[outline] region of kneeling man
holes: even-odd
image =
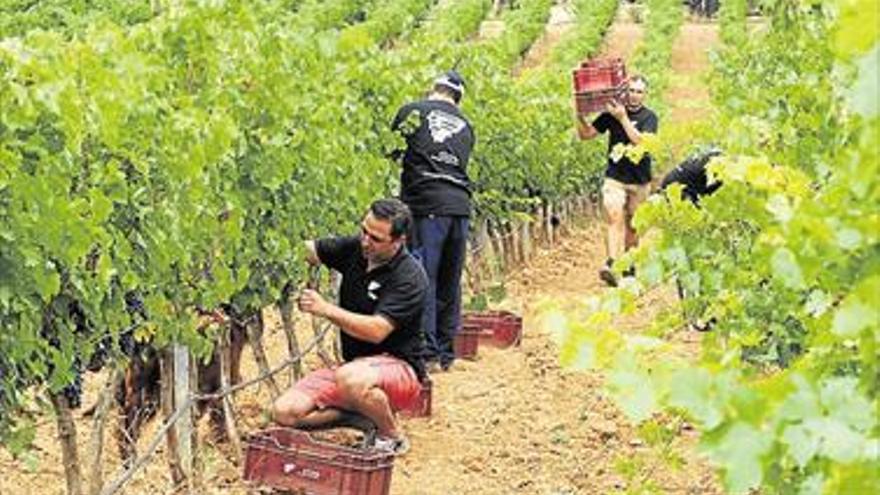
[[[288,426],[315,426],[336,420],[343,410],[358,412],[377,424],[380,441],[387,442],[399,454],[409,447],[396,422],[394,412],[408,407],[418,399],[425,373],[423,360],[422,312],[427,286],[427,278],[422,267],[406,248],[406,237],[413,221],[408,206],[396,199],[382,199],[374,202],[362,220],[360,235],[306,241],[307,260],[313,264],[321,263],[340,272],[342,276],[339,306],[326,300],[317,291],[305,290],[299,300],[299,308],[303,311],[329,320],[340,328],[344,363],[337,367],[316,370],[299,381],[275,401],[273,412],[275,422]]]

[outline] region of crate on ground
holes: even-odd
[[[479,337],[480,341],[498,348],[507,348],[516,345],[520,345],[522,336],[522,318],[509,311],[491,311],[466,312],[463,316],[463,320],[466,324],[478,327],[480,331]]]
[[[579,67],[573,70],[573,90],[576,110],[579,115],[583,115],[602,111],[607,103],[621,97],[627,81],[625,65],[622,59],[618,58],[610,59],[593,59],[582,62]]]
[[[478,326],[463,321],[461,326],[453,339],[453,348],[456,358],[461,358],[475,360],[477,355],[479,338],[481,330]]]
[[[243,479],[256,486],[313,495],[386,495],[389,491],[395,454],[389,450],[371,449],[360,449],[316,440],[307,432],[290,428],[276,427],[254,433],[248,437]]]
[[[421,383],[422,387],[418,398],[409,408],[399,411],[404,416],[413,418],[430,417],[432,412],[432,391],[433,387],[430,378],[427,378]]]

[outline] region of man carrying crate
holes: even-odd
[[[646,154],[635,164],[626,154],[615,161],[612,151],[618,143],[626,145],[639,144],[644,133],[657,133],[658,119],[655,113],[643,105],[647,89],[646,78],[637,75],[630,78],[621,102],[616,100],[608,103],[605,110],[592,120],[586,115],[578,115],[579,133],[582,139],[592,139],[602,133],[609,132],[608,160],[602,192],[603,204],[608,223],[606,244],[607,254],[606,262],[599,273],[601,279],[611,286],[617,286],[617,280],[612,268],[613,262],[627,250],[637,245],[638,239],[631,222],[636,209],[648,196],[651,179],[651,157]]]
[[[421,326],[422,313],[428,282],[423,269],[406,248],[407,233],[411,227],[412,219],[408,207],[398,199],[382,199],[374,202],[362,220],[360,235],[306,241],[307,260],[313,265],[324,264],[342,274],[339,306],[326,300],[317,291],[306,289],[298,300],[300,310],[329,320],[340,328],[344,363],[338,367],[318,369],[300,380],[275,401],[273,411],[274,421],[285,426],[314,427],[337,421],[345,410],[357,412],[376,424],[380,436],[376,443],[385,443],[399,455],[408,450],[408,443],[397,427],[393,411],[409,408],[418,398],[425,375]]]

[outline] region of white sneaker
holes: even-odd
[[[403,435],[397,438],[380,437],[376,438],[375,445],[374,443],[376,449],[390,451],[397,457],[405,455],[410,449],[410,443],[407,437]]]

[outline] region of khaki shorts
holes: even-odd
[[[623,211],[628,218],[634,215],[636,208],[648,198],[650,190],[650,183],[646,184],[626,184],[611,178],[605,178],[602,189],[603,205],[607,213]]]

